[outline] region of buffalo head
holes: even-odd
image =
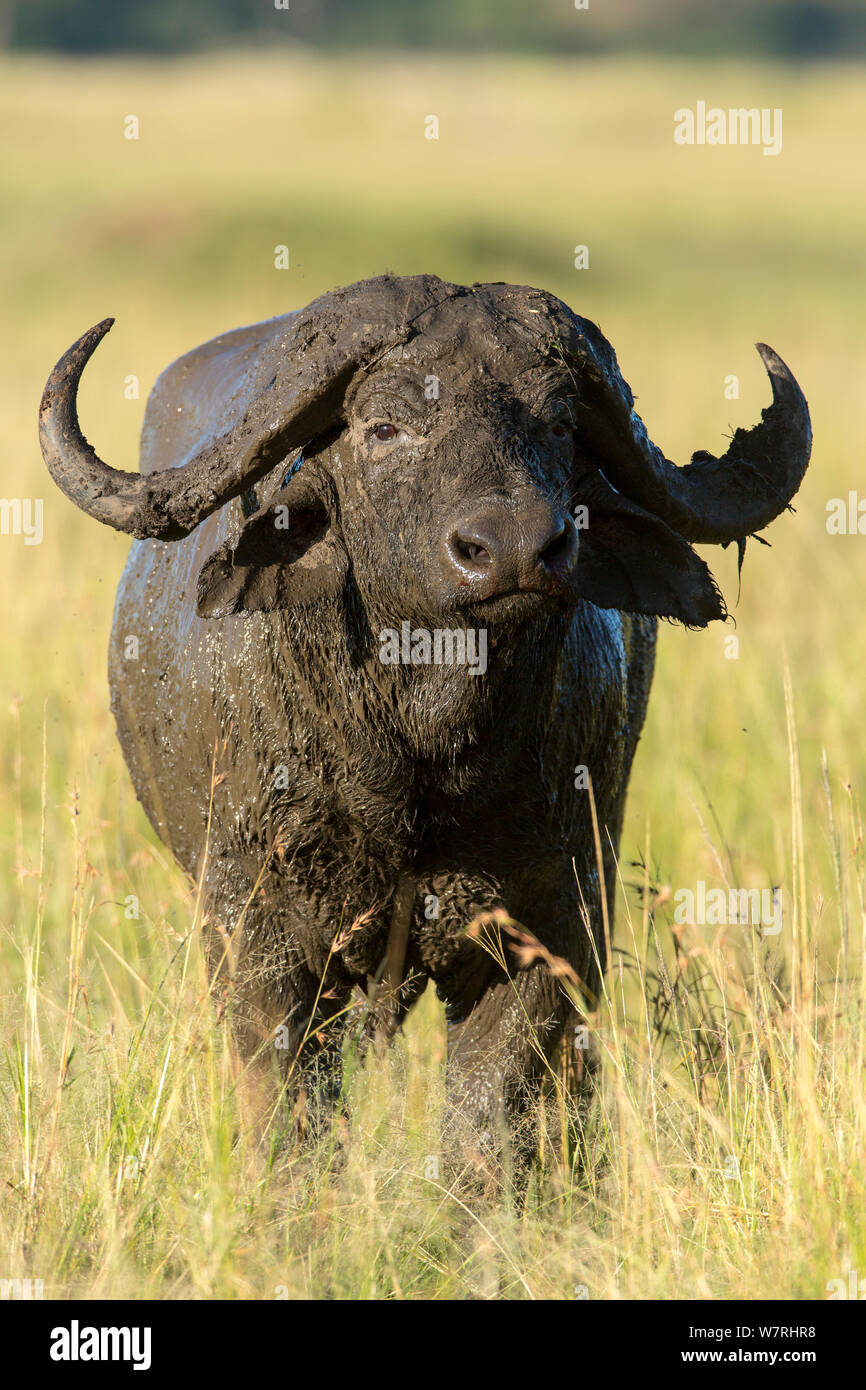
[[[76,394],[81,371],[112,321],[97,324],[61,358],[46,384],[40,419],[43,454],[54,480],[77,505],[99,520],[133,535],[171,541],[184,537],[229,500],[243,494],[245,519],[239,533],[204,561],[198,579],[198,609],[203,617],[302,606],[343,590],[350,575],[369,617],[496,623],[505,632],[586,599],[602,607],[669,617],[697,627],[725,613],[710,573],[690,542],[737,542],[764,527],[788,506],[804,475],[812,445],[808,409],[793,375],[769,347],[757,345],[772,382],[773,401],[754,430],[737,430],[723,458],[699,451],[684,468],[669,462],[647,436],[611,347],[597,328],[547,292],[504,284],[455,286],[432,276],[385,276],[328,293],[300,313],[261,326],[255,355],[244,359],[222,429],[203,439],[182,465],[135,476],[118,471],[99,460],[77,425]]]

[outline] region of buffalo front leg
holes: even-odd
[[[233,1037],[242,1071],[239,1090],[249,1118],[261,1131],[288,1113],[293,1131],[299,1138],[315,1140],[327,1129],[340,1096],[342,1084],[342,1045],[349,992],[302,969],[265,981],[253,958],[242,959],[230,990],[229,1010]]]
[[[446,1079],[446,1113],[443,1140],[450,1167],[492,1195],[509,1175],[518,1188],[523,1186],[537,1149],[537,1108],[541,1087],[567,1023],[575,1017],[574,1008],[557,981],[541,962],[508,978],[498,975],[488,983],[464,1017],[462,1007],[449,1000],[446,987],[441,989],[446,999],[448,1023],[448,1053]]]
[[[228,1017],[233,1044],[234,1072],[243,1120],[261,1133],[289,1110],[293,1129],[303,1137],[316,1137],[332,1115],[342,1084],[342,1042],[351,988],[344,978],[337,978],[337,963],[322,953],[322,962],[309,962],[298,945],[289,926],[267,901],[246,893],[241,913],[233,910],[235,898],[210,899],[206,943],[211,987],[221,1013]]]

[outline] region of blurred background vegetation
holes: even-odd
[[[396,47],[565,53],[643,51],[808,58],[827,55],[849,56],[866,51],[866,11],[861,0],[732,0],[720,5],[697,0],[594,0],[576,15],[572,0],[393,0],[183,0],[151,0],[130,6],[107,0],[0,0],[0,37],[13,47],[80,53],[143,52],[155,53],[190,52],[238,43],[287,43],[305,41],[330,47]]]

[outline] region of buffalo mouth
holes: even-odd
[[[468,622],[473,619],[505,627],[510,626],[521,626],[551,615],[572,611],[577,601],[575,594],[566,585],[558,586],[518,588],[496,592],[486,596],[473,596],[470,602],[458,599],[451,610],[453,614]]]

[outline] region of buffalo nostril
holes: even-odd
[[[451,537],[450,546],[452,554],[458,561],[475,568],[481,569],[491,565],[491,556],[489,550],[477,539],[466,537],[457,532]]]
[[[478,562],[489,563],[490,557],[488,551],[481,545],[471,542],[465,542],[461,540],[458,543],[458,548],[471,562]]]
[[[546,567],[554,567],[569,556],[573,547],[574,537],[573,527],[567,521],[563,521],[558,530],[550,536],[538,552],[538,560]]]

